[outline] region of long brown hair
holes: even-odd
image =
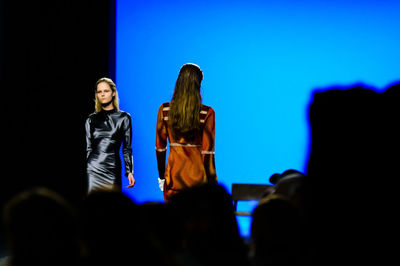
[[[102,77],[104,78],[100,78],[96,83],[95,92],[95,112],[97,113],[101,111],[102,110],[102,106],[100,101],[98,100],[97,93],[97,85],[100,83],[104,82],[108,84],[113,92],[115,92],[115,96],[113,98],[113,105],[116,110],[119,110],[119,101],[118,94],[115,83],[110,78]]]
[[[168,118],[174,137],[179,137],[192,138],[194,132],[200,130],[200,119],[199,114],[201,109],[202,101],[201,93],[200,92],[201,82],[203,78],[203,74],[199,66],[189,63],[182,66],[177,79],[170,107]]]

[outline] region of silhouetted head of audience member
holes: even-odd
[[[141,241],[140,234],[136,235],[139,229],[135,220],[135,216],[137,212],[137,207],[133,201],[120,191],[116,190],[100,190],[90,193],[85,200],[81,213],[82,235],[87,247],[87,257],[89,265],[107,264],[118,265],[129,262],[128,253],[135,254],[138,245],[137,241]]]
[[[284,197],[292,204],[296,207],[303,218],[306,218],[307,212],[307,201],[308,199],[305,175],[299,171],[294,169],[290,169],[285,171],[276,178],[276,182],[273,188],[272,194],[279,195]]]
[[[87,263],[89,266],[108,265],[127,265],[131,264],[140,265],[171,265],[171,261],[165,261],[165,257],[158,243],[154,243],[155,238],[150,238],[151,234],[148,233],[149,228],[142,224],[146,220],[140,216],[150,214],[143,212],[139,206],[131,199],[119,190],[99,190],[93,192],[88,195],[81,210],[81,227],[84,241],[87,247]]]
[[[210,183],[189,188],[173,196],[168,205],[177,225],[176,227],[179,231],[173,233],[179,236],[183,257],[187,255],[197,263],[209,265],[219,265],[222,263],[232,265],[245,265],[247,262],[247,251],[243,241],[239,234],[239,230],[233,208],[232,198],[223,186]]]
[[[388,169],[387,174],[389,175],[397,170],[398,160],[398,156],[392,156],[397,153],[400,148],[400,129],[398,125],[398,120],[400,116],[400,111],[398,107],[400,99],[400,80],[386,89],[382,94],[382,107],[383,111],[382,120],[384,123],[384,128],[381,128],[385,135],[385,139],[381,143],[382,147],[383,147],[386,154],[382,154],[384,157],[385,167],[383,168]],[[395,190],[397,186],[395,185],[391,187]],[[397,197],[397,193],[394,193],[395,195]]]
[[[382,141],[381,122],[382,117],[380,101],[380,96],[376,91],[359,87],[356,87],[345,90],[341,89],[333,89],[325,91],[318,91],[313,94],[313,98],[309,110],[309,118],[311,133],[311,147],[310,154],[307,165],[307,176],[314,177],[324,175],[318,179],[319,181],[336,179],[344,184],[354,186],[359,186],[359,181],[368,182],[374,182],[377,174],[379,174],[379,160],[381,148],[378,142]]]
[[[78,235],[77,218],[77,214],[73,208],[57,193],[46,188],[39,187],[27,190],[20,193],[13,197],[6,205],[4,211],[4,222],[6,234],[6,239],[10,252],[10,266],[35,265],[76,265],[80,263],[81,247]]]
[[[297,209],[288,201],[283,197],[275,194],[268,197],[261,202],[252,212],[251,235],[251,257],[255,265],[300,265],[303,261],[303,257],[306,253],[304,238],[302,234],[304,231],[304,225],[298,214]]]
[[[396,207],[393,188],[395,179],[391,177],[398,172],[394,168],[398,160],[392,157],[398,152],[398,134],[393,134],[393,123],[398,120],[398,108],[393,108],[393,104],[398,102],[398,92],[391,90],[380,93],[374,90],[358,86],[348,89],[333,89],[314,93],[313,98],[309,111],[309,117],[311,132],[311,149],[307,167],[307,178],[311,188],[312,196],[310,212],[312,216],[313,225],[318,258],[322,261],[329,256],[339,262],[344,259],[350,262],[352,260],[358,263],[369,262],[374,255],[379,261],[383,256],[378,255],[382,248],[379,239],[390,226],[391,219],[390,215]]]
[[[173,218],[166,204],[159,202],[147,202],[140,205],[140,222],[143,230],[147,231],[147,236],[155,245],[159,246],[167,252],[171,253],[176,252],[179,245],[177,242],[178,239],[174,237],[171,237],[171,231],[175,233],[177,229],[172,229],[177,225],[173,223]]]
[[[311,148],[307,166],[307,177],[312,187],[314,215],[317,226],[327,222],[337,221],[335,228],[338,228],[340,223],[345,222],[340,216],[354,217],[347,220],[345,227],[348,222],[359,220],[362,208],[372,204],[360,204],[365,203],[370,199],[370,187],[382,173],[382,159],[387,155],[382,152],[381,145],[384,134],[382,134],[380,95],[376,91],[359,87],[348,89],[334,89],[314,93],[313,98],[309,111],[309,117],[311,132]],[[338,235],[344,230],[338,229],[339,233],[334,235]],[[356,215],[355,210],[360,213]]]
[[[286,178],[299,177],[304,177],[304,174],[297,170],[293,169],[289,169],[287,170],[286,170],[280,174],[279,173],[275,173],[269,177],[269,182],[275,185],[282,179]]]

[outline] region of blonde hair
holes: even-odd
[[[95,94],[95,112],[97,113],[101,111],[102,109],[102,105],[97,96],[97,85],[103,82],[107,83],[110,87],[113,92],[115,92],[115,96],[113,98],[113,102],[112,100],[113,105],[116,110],[119,110],[119,101],[118,94],[115,83],[110,78],[102,77],[104,78],[100,78],[96,83]]]

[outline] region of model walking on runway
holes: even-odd
[[[131,145],[132,135],[132,129],[131,118],[129,114],[119,109],[117,89],[113,81],[108,78],[101,78],[96,82],[95,99],[95,112],[90,115],[86,121],[87,166],[88,188],[89,193],[95,190],[104,189],[122,188],[121,169],[121,160],[119,155],[119,151],[122,143],[122,152],[125,165],[125,175],[129,181],[128,188],[133,187],[135,183],[133,172],[133,162]]]
[[[156,136],[156,150],[159,178],[159,184],[160,188],[164,193],[164,199],[166,203],[172,196],[185,188],[209,182],[217,182],[214,154],[215,124],[215,111],[209,106],[203,105],[200,90],[203,74],[199,66],[190,63],[182,66],[176,82],[172,100],[161,105],[158,110]],[[168,140],[170,148],[167,164],[165,165],[167,145]]]

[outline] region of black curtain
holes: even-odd
[[[0,69],[2,109],[1,132],[1,181],[0,186],[1,208],[9,198],[25,188],[36,186],[46,186],[60,193],[74,204],[79,204],[86,192],[85,163],[85,138],[84,125],[87,115],[94,111],[94,88],[96,80],[105,76],[114,78],[115,6],[115,0],[50,0],[26,1],[4,0],[1,4],[1,65]]]

